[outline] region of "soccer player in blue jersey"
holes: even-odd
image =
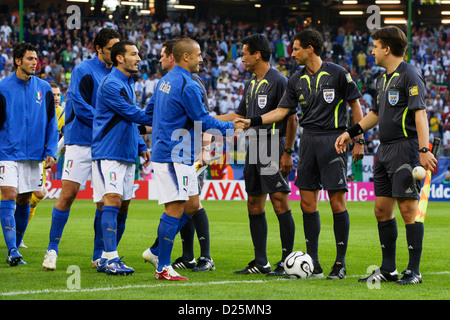
[[[92,167],[91,149],[93,116],[96,104],[97,90],[100,82],[110,73],[112,65],[110,55],[111,47],[121,39],[120,34],[113,30],[105,28],[99,31],[94,40],[94,45],[98,54],[93,58],[82,62],[73,69],[69,90],[67,91],[65,136],[64,134],[66,150],[62,178],[62,188],[61,193],[52,211],[52,220],[47,251],[44,258],[43,265],[44,270],[54,270],[56,266],[57,255],[59,251],[59,243],[70,212],[71,207],[80,189],[84,189]],[[94,230],[95,228],[94,250],[92,264],[96,267],[103,250],[103,244],[101,232],[101,206],[99,203],[95,213]]]
[[[37,49],[30,44],[24,43],[15,47],[13,55],[16,72],[0,82],[0,185],[2,198],[0,204],[0,218],[4,237],[8,251],[6,260],[11,266],[15,266],[24,261],[18,250],[28,224],[32,191],[39,191],[43,189],[43,161],[46,160],[46,168],[50,168],[55,164],[58,138],[58,130],[55,113],[54,101],[52,89],[48,83],[34,76],[37,63]]]
[[[231,122],[223,122],[211,117],[202,104],[202,90],[198,83],[192,80],[192,73],[199,72],[199,64],[202,60],[200,46],[196,41],[188,38],[184,38],[177,41],[172,50],[176,65],[171,71],[159,81],[157,88],[145,111],[153,115],[152,134],[152,154],[151,158],[158,190],[158,199],[160,204],[164,204],[164,209],[158,229],[159,244],[158,265],[155,275],[155,279],[174,281],[187,279],[176,272],[171,265],[171,256],[174,240],[177,234],[195,212],[184,212],[187,200],[199,202],[197,179],[195,169],[193,165],[196,152],[193,147],[201,145],[200,141],[194,142],[195,138],[201,139],[201,135],[196,136],[192,134],[197,121],[201,123],[203,132],[212,129],[219,130],[221,135],[226,135],[228,130],[238,130],[244,128],[241,123],[236,126]]]
[[[136,106],[136,98],[132,74],[139,72],[139,51],[134,43],[125,40],[117,43],[112,47],[111,57],[114,67],[112,71],[102,82],[99,87],[93,125],[92,158],[93,162],[92,171],[92,178],[94,189],[94,202],[103,203],[102,228],[104,243],[104,250],[97,270],[112,275],[134,273],[133,269],[125,265],[117,253],[117,245],[121,238],[125,229],[125,224],[118,223],[119,210],[127,212],[133,191],[135,168],[135,163],[139,153],[145,159],[145,164],[149,165],[150,155],[143,138],[139,136],[137,124],[144,125],[151,125],[151,117]]]
[[[187,206],[193,206],[191,210],[196,211],[192,217],[180,231],[183,250],[182,256],[176,259],[172,265],[175,269],[191,269],[196,272],[215,270],[215,266],[210,253],[210,242],[209,223],[205,208],[202,205],[200,201],[192,202],[196,198],[190,198],[191,202],[188,201]],[[172,51],[173,47],[177,40],[169,40],[162,45],[160,62],[162,69],[169,72],[174,68],[175,62]],[[205,165],[210,156],[211,135],[207,134],[203,134],[202,145],[202,150],[199,161]],[[157,238],[152,247],[145,250],[142,255],[145,260],[152,263],[157,267],[157,262],[159,238]],[[202,80],[197,74],[192,74],[192,79],[200,84],[203,92],[203,107],[209,112],[206,89]],[[201,254],[197,262],[195,261],[194,252],[194,234],[197,233],[197,237],[199,241]],[[201,195],[203,181],[206,173],[206,169],[198,177],[198,191]]]

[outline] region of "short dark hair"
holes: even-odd
[[[298,33],[293,37],[292,41],[298,40],[300,42],[300,46],[304,49],[305,49],[310,45],[312,46],[316,55],[319,56],[322,54],[323,48],[323,40],[322,36],[318,31],[310,29],[307,29],[302,31]]]
[[[243,45],[247,45],[247,49],[252,55],[256,52],[260,52],[262,59],[266,62],[270,61],[271,54],[272,52],[272,48],[269,41],[268,40],[265,36],[258,34],[254,34],[244,38],[241,42]]]
[[[51,84],[50,82],[50,86],[53,88],[57,88],[60,89],[59,85],[53,82]]]
[[[395,26],[388,26],[377,30],[372,33],[371,38],[379,41],[383,48],[389,46],[392,54],[397,57],[403,57],[406,51],[407,46],[408,42],[407,38],[404,32],[399,28]]]
[[[37,55],[38,53],[38,51],[36,47],[29,43],[21,43],[14,48],[13,53],[13,62],[16,69],[18,66],[15,60],[18,59],[22,59],[25,55],[27,50],[28,51],[35,51]]]
[[[121,40],[122,38],[120,34],[116,31],[112,29],[106,28],[104,28],[99,31],[95,37],[94,41],[94,45],[95,51],[97,46],[101,48],[103,48],[108,44],[111,39],[117,39]]]
[[[126,45],[135,46],[135,43],[127,40],[123,40],[114,44],[111,50],[111,62],[112,60],[114,66],[117,67],[118,65],[117,56],[120,55],[125,56],[126,50],[127,52]]]
[[[168,56],[173,53],[173,48],[175,44],[177,41],[176,39],[172,39],[165,42],[162,46],[162,48],[165,48],[165,52],[166,56]]]

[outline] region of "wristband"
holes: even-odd
[[[347,129],[347,131],[349,134],[351,139],[352,139],[356,136],[360,134],[364,133],[364,131],[361,126],[360,127],[359,123],[358,123]]]
[[[254,117],[250,118],[251,121],[250,126],[257,126],[262,125],[263,121],[262,123],[262,117],[260,116],[256,116],[258,117]]]

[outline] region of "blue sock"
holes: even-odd
[[[9,200],[1,200],[0,205],[0,216],[1,224],[6,245],[8,250],[9,255],[10,250],[14,248],[17,249],[16,242],[16,228],[14,216],[15,201]]]
[[[70,210],[59,210],[53,207],[52,215],[52,219],[50,232],[49,239],[50,237],[49,244],[47,250],[55,250],[58,254],[59,250],[59,246],[60,240],[62,236],[63,231],[69,216]]]
[[[117,245],[118,245],[120,241],[125,230],[125,226],[127,217],[127,213],[121,214],[119,213],[117,216]]]
[[[117,251],[117,216],[119,211],[119,207],[109,206],[103,206],[102,223],[102,228],[104,243],[105,252],[112,252]]]
[[[100,258],[104,249],[104,245],[102,227],[101,222],[102,224],[102,211],[97,209],[96,208],[94,223],[94,247],[93,258],[92,260],[94,261]]]
[[[18,248],[24,236],[28,223],[29,216],[30,212],[30,206],[29,204],[24,206],[19,204],[16,204],[15,216],[16,230],[16,247]]]
[[[192,220],[192,217],[191,217],[187,214],[183,212],[183,214],[181,218],[177,229],[177,233],[190,221]],[[150,251],[155,255],[159,255],[159,237],[157,237],[153,245],[151,246]],[[159,233],[159,225],[158,227],[158,235]]]
[[[164,212],[161,217],[161,221],[158,229],[159,245],[159,262],[157,270],[161,272],[163,267],[171,265],[171,255],[175,238],[178,231],[179,224],[181,219],[167,215]]]

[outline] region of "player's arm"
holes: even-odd
[[[78,120],[87,126],[92,128],[93,124],[94,113],[94,109],[91,103],[91,99],[93,94],[94,86],[94,81],[92,75],[88,74],[84,74],[80,68],[75,68],[72,74],[71,78],[71,82],[73,82],[74,93],[71,96],[75,103],[73,105],[73,110]]]
[[[425,147],[428,148],[429,138],[429,129],[426,111],[425,109],[420,109],[418,110],[414,110],[415,114],[415,122],[419,143],[419,150]],[[433,154],[429,151],[425,153],[420,152],[420,162],[423,167],[427,170],[435,171],[434,170],[437,164],[437,161]]]
[[[152,122],[148,114],[147,114],[136,106],[133,101],[127,94],[125,88],[121,85],[115,82],[111,81],[112,82],[105,82],[102,88],[103,98],[108,106],[118,114],[128,121],[147,126],[151,126]]]
[[[378,112],[370,111],[362,120],[351,127],[345,132],[336,139],[335,146],[336,150],[338,154],[345,152],[348,145],[354,137],[362,134],[366,131],[372,128],[378,124]]]
[[[351,108],[353,117],[353,124],[355,124],[361,121],[363,117],[363,113],[358,99],[356,99],[348,102]],[[364,144],[360,143],[355,143],[355,146],[353,147],[352,154],[353,161],[354,163],[364,158]],[[356,135],[356,139],[362,139],[364,138],[363,134]]]
[[[280,160],[280,169],[284,176],[288,176],[293,169],[292,151],[295,141],[296,133],[298,125],[298,117],[296,113],[292,113],[287,120],[286,133],[286,137],[285,148]],[[290,149],[290,152],[285,151]]]

